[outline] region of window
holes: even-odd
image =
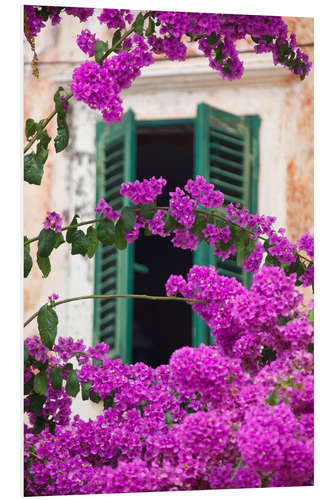
[[[168,193],[178,186],[182,187],[189,178],[202,175],[225,194],[225,203],[240,203],[253,211],[257,211],[258,146],[259,116],[237,116],[200,103],[194,119],[150,121],[136,121],[132,110],[126,113],[122,122],[109,126],[98,122],[96,135],[97,155],[97,199],[103,197],[116,209],[120,209],[126,200],[118,194],[122,182],[162,175],[168,180],[164,195],[159,198],[159,204],[168,205]],[[175,349],[184,345],[198,346],[201,342],[210,343],[209,329],[201,319],[185,304],[174,302],[134,301],[120,298],[116,300],[95,300],[94,317],[94,342],[104,341],[111,346],[111,357],[121,357],[125,363],[143,361],[153,366],[168,362],[169,356]],[[141,237],[124,251],[117,251],[116,246],[99,248],[95,262],[95,293],[101,294],[114,293],[145,293],[149,295],[165,295],[164,284],[170,273],[185,275],[192,265],[215,265],[220,272],[228,276],[234,276],[248,287],[251,277],[237,266],[235,260],[230,259],[224,263],[216,259],[211,248],[201,243],[196,252],[185,251],[173,247],[169,240],[155,236]]]

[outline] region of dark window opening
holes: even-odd
[[[183,346],[192,344],[192,310],[186,303],[162,301],[151,301],[135,300],[134,305],[133,346],[133,363],[140,361],[144,362],[154,367],[160,364],[168,363],[170,356],[174,350]],[[183,187],[187,180],[193,177],[193,127],[163,127],[139,128],[137,139],[137,164],[136,177],[140,180],[154,176],[166,178],[168,182],[158,200],[158,205],[167,206],[169,199],[168,193],[175,190],[176,186]],[[174,247],[169,238],[162,238],[158,236],[146,237],[142,234],[135,243],[135,254],[134,293],[151,295],[165,296],[165,283],[171,274],[177,274],[186,275],[193,262],[193,253]],[[141,271],[137,264],[141,265]]]

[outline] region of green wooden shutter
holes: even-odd
[[[259,118],[255,116],[237,116],[209,106],[202,102],[198,107],[195,125],[195,156],[194,175],[201,175],[214,184],[216,188],[223,192],[225,196],[224,204],[233,203],[239,203],[243,206],[255,211],[257,200],[258,135]],[[250,285],[250,275],[237,266],[235,256],[224,262],[214,256],[214,250],[201,242],[194,256],[194,263],[198,265],[214,265],[221,274],[236,278],[246,286]],[[193,345],[198,346],[200,342],[211,343],[208,326],[193,312]]]
[[[101,196],[116,210],[120,210],[123,205],[129,204],[126,198],[121,197],[119,193],[121,182],[135,181],[136,131],[135,117],[132,111],[128,111],[121,122],[109,126],[102,122],[97,123],[96,138],[97,159],[96,196],[97,202]],[[110,356],[114,358],[121,357],[124,363],[130,363],[132,352],[132,329],[133,303],[132,299],[123,299],[109,300],[97,299],[94,305],[94,343],[103,341],[110,345]],[[133,270],[134,250],[133,245],[129,245],[126,250],[118,251],[115,245],[109,246],[100,246],[96,254],[95,263],[95,294],[128,294],[133,293]]]

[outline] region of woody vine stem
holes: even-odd
[[[152,296],[147,295],[143,294],[115,294],[97,295],[94,294],[90,295],[74,297],[55,302],[49,306],[54,307],[59,305],[75,301],[89,299],[114,299],[119,298],[152,300],[159,301],[178,301],[190,303],[196,303],[207,304],[205,301],[197,299],[193,299],[178,297]],[[39,314],[39,310],[24,322],[24,328]]]
[[[74,229],[80,226],[83,226],[89,224],[91,224],[102,221],[104,217],[98,217],[98,218],[80,222],[80,223],[70,225],[62,227],[61,230],[62,232],[69,229]],[[216,218],[221,220],[229,224],[236,225],[235,223],[223,216],[219,214],[213,213],[209,214],[209,213],[202,210],[196,210],[195,212],[199,214],[212,215]],[[23,246],[26,246],[33,242],[38,240],[38,236],[32,238],[25,241]],[[295,251],[295,253],[298,257],[312,264],[312,261],[306,257],[302,255]],[[157,205],[156,210],[168,210],[170,207],[158,207]],[[244,230],[251,234],[253,233],[247,228],[241,228]],[[257,238],[267,242],[267,239],[261,236]],[[132,207],[138,210],[141,208]]]

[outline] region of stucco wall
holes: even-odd
[[[238,82],[225,82],[209,68],[206,60],[201,57],[193,57],[182,63],[159,60],[123,94],[125,109],[132,108],[138,119],[182,118],[195,116],[197,104],[203,101],[211,105],[236,114],[258,114],[261,118],[260,139],[259,212],[278,216],[278,225],[286,227],[289,238],[295,242],[307,229],[313,232],[313,72],[303,83],[285,70],[274,66],[269,55],[256,56],[251,50],[251,44],[244,41],[238,45],[247,68],[244,78]],[[70,105],[71,138],[69,149],[57,155],[51,145],[42,186],[24,185],[24,231],[29,237],[37,235],[48,210],[55,210],[63,214],[68,222],[77,211],[83,219],[92,217],[95,200],[95,126],[97,114],[83,104],[72,99]],[[68,86],[73,68],[86,59],[73,41],[82,28],[78,20],[66,15],[59,26],[45,28],[37,40],[36,47],[40,62],[40,80],[32,76],[30,67],[31,53],[29,47],[25,46],[24,100],[24,119],[31,117],[37,120],[45,117],[52,109],[53,95],[59,85]],[[58,293],[62,298],[93,292],[94,262],[81,256],[69,256],[68,247],[64,245],[52,253],[51,260],[53,271],[47,279],[43,279],[36,264],[25,283],[25,318],[33,313],[52,292]],[[59,334],[78,336],[91,343],[93,304],[91,300],[58,307]],[[290,25],[313,62],[313,20],[289,18]],[[104,28],[90,18],[87,27],[101,38],[111,38]],[[36,333],[36,324],[31,322],[24,335]],[[48,127],[49,136],[54,137],[56,132],[54,120]],[[38,245],[32,244],[33,255]],[[191,47],[191,54],[195,56],[196,50]]]

